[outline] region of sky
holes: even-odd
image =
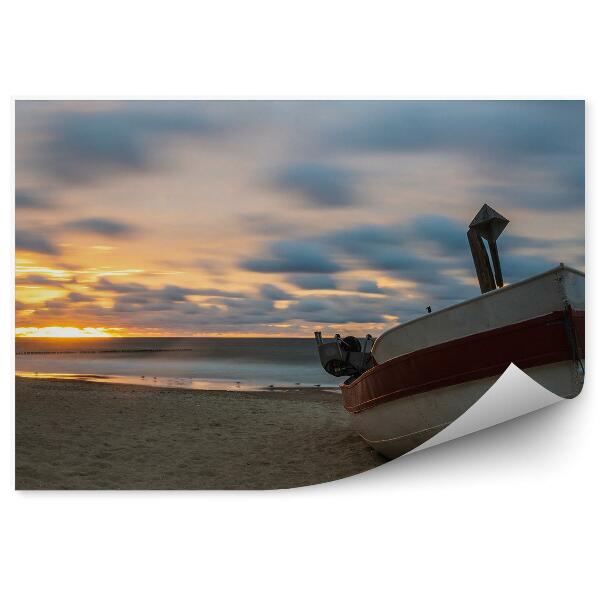
[[[505,282],[512,283],[562,263],[584,269],[585,103],[577,101],[21,101],[15,102],[16,326],[18,335],[68,335],[75,331],[82,335],[196,336],[311,336],[313,332],[376,335],[392,325],[480,294],[466,236],[467,226],[485,202],[511,221],[498,242]]]

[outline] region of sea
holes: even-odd
[[[322,388],[336,390],[342,381],[326,373],[321,367],[314,339],[284,338],[197,338],[16,338],[16,352],[15,363],[17,375],[28,377],[45,377],[169,387],[223,390],[248,390],[286,388]]]

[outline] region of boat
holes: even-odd
[[[324,342],[320,332],[315,333],[322,365],[331,375],[348,377],[341,387],[344,408],[352,415],[353,426],[368,444],[388,458],[396,458],[414,449],[441,431],[477,402],[512,363],[548,390],[564,398],[577,396],[582,389],[585,369],[585,274],[564,264],[521,281],[504,286],[496,240],[509,221],[485,204],[471,224],[467,233],[482,294],[391,328],[375,339],[368,335],[363,341],[350,336],[343,338],[338,333],[332,342]],[[485,249],[483,239],[488,242],[489,256]]]

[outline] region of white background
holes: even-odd
[[[596,272],[594,180],[598,131],[598,18],[588,2],[462,2],[248,1],[244,2],[56,1],[12,3],[3,9],[0,39],[2,174],[1,232],[2,464],[0,589],[6,598],[249,598],[588,598],[597,593],[600,415],[597,349]],[[371,472],[336,483],[282,492],[24,493],[13,490],[13,261],[12,98],[40,97],[465,98],[582,98],[587,100],[587,244],[588,300],[587,381],[583,395],[507,424],[401,459]]]

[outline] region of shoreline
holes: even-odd
[[[240,381],[212,379],[205,379],[169,376],[122,375],[112,374],[72,373],[53,373],[26,371],[17,370],[15,377],[25,379],[35,379],[59,381],[84,381],[96,383],[109,383],[117,385],[134,385],[155,388],[178,389],[193,389],[207,391],[256,392],[285,391],[325,391],[331,393],[341,393],[339,385],[304,384],[300,383],[294,386],[251,384]]]
[[[227,391],[117,383],[97,383],[77,379],[29,378],[15,378],[15,489],[279,489],[328,482],[363,472],[386,462],[356,434],[338,396],[323,388],[305,388]]]

